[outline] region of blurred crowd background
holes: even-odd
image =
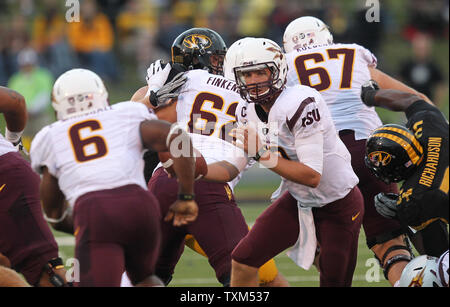
[[[448,118],[449,0],[385,0],[381,1],[349,0],[336,1],[326,0],[98,0],[80,0],[80,22],[68,22],[66,16],[73,0],[0,0],[0,85],[10,87],[25,96],[30,116],[30,122],[27,132],[31,136],[44,125],[54,120],[50,105],[50,95],[53,82],[62,73],[70,68],[81,67],[91,69],[103,77],[110,92],[110,102],[116,102],[129,99],[138,88],[145,84],[145,73],[148,65],[158,58],[169,61],[171,44],[178,34],[191,27],[208,27],[217,31],[229,45],[243,36],[267,37],[282,45],[283,32],[288,23],[299,16],[310,15],[321,18],[330,26],[335,42],[359,43],[377,55],[380,69],[398,78],[429,96]],[[379,3],[380,11],[379,22],[367,22],[366,14],[373,4]],[[398,122],[402,118],[397,114],[382,111],[381,115],[384,122]]]

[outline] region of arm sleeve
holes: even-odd
[[[295,138],[295,145],[297,156],[300,162],[315,170],[318,173],[322,174],[323,166],[323,127],[318,106],[315,102],[311,102],[302,109],[300,116],[295,117],[302,107],[301,105],[289,122],[292,126],[292,120],[296,120],[295,124],[291,130]]]
[[[31,162],[31,166],[35,172],[42,175],[42,167],[47,167],[50,174],[56,177],[57,169],[56,164],[56,160],[53,153],[49,130],[48,125],[36,135],[33,140],[31,144],[30,152]]]
[[[367,63],[368,66],[372,68],[376,68],[377,64],[377,59],[375,55],[367,49],[361,46],[357,46],[359,47],[358,50],[362,57]]]

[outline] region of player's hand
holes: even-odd
[[[169,82],[165,83],[154,95],[156,96],[150,98],[151,103],[157,106],[162,106],[166,104],[173,99],[178,98],[180,91],[181,87],[186,83],[187,77],[184,72],[180,72]],[[153,102],[152,99],[157,99]]]
[[[245,125],[241,125],[231,130],[231,136],[235,137],[237,141],[233,141],[233,145],[234,145],[244,150],[246,154],[250,157],[254,157],[257,153],[263,146],[262,142],[260,139],[256,129],[253,125],[249,124]]]
[[[393,193],[379,193],[374,197],[374,201],[375,207],[378,213],[383,216],[387,218],[393,219],[397,217],[398,207],[397,203],[398,195]]]
[[[192,222],[197,218],[198,214],[198,207],[196,202],[193,200],[186,201],[178,200],[170,206],[169,211],[163,220],[166,222],[173,220],[173,226],[183,226],[188,224]]]
[[[167,80],[168,77],[171,70],[171,66],[172,65],[163,63],[162,60],[158,60],[151,64],[147,70],[147,74],[146,79],[149,90],[155,92],[159,90],[164,85]]]
[[[361,90],[361,98],[364,103],[369,106],[373,106],[372,99],[373,101],[373,95],[374,91],[376,91],[380,89],[379,85],[378,84],[375,80],[370,80],[368,81],[362,85]]]

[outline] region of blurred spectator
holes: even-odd
[[[52,72],[54,76],[58,76],[64,72],[76,66],[76,61],[75,56],[66,39],[66,29],[67,23],[60,9],[61,2],[58,0],[46,0],[44,3],[44,8],[42,14],[37,15],[33,22],[32,31],[33,48],[40,54],[44,61],[44,65]]]
[[[384,23],[386,21],[384,15],[383,6],[380,4],[379,21],[375,21],[369,22],[366,18],[368,7],[365,6],[365,1],[363,1],[358,3],[358,6],[355,12],[353,13],[353,17],[350,22],[349,31],[349,36],[353,43],[356,43],[366,48],[376,55],[379,53],[380,47],[381,42],[383,37]]]
[[[265,22],[267,17],[275,6],[274,0],[250,0],[242,3],[242,9],[239,22],[237,29],[239,36],[246,37],[244,36],[263,37],[267,30],[269,25]]]
[[[8,75],[10,75],[18,70],[17,63],[17,57],[18,53],[28,45],[30,36],[28,32],[26,20],[23,16],[18,16],[11,20],[10,26],[5,29],[7,30],[4,37],[6,49],[6,59],[7,63]]]
[[[445,86],[441,70],[433,60],[431,55],[432,45],[432,39],[429,34],[417,32],[412,41],[412,51],[413,53],[412,58],[409,59],[400,66],[400,75],[404,82],[418,91],[429,97],[435,104],[439,104],[441,102],[443,93]]]
[[[417,32],[425,32],[435,37],[441,37],[448,34],[448,1],[438,0],[413,0],[408,2],[408,21],[404,33],[407,39],[411,40]],[[445,12],[447,12],[447,16],[446,18]]]
[[[97,3],[93,0],[85,0],[81,2],[80,13],[80,22],[74,22],[69,24],[68,29],[68,34],[69,42],[72,47],[77,53],[82,66],[99,74],[103,79],[116,81],[118,77],[117,63],[113,54],[114,38],[114,34],[112,26],[106,15],[98,11]]]
[[[175,22],[175,21],[170,11],[164,10],[160,12],[159,19],[158,28],[158,32],[156,40],[158,47],[165,51],[170,55],[170,51],[173,41],[177,38],[179,34],[190,28],[190,24],[183,24]]]
[[[21,51],[18,55],[17,60],[20,68],[19,72],[15,73],[10,79],[8,83],[8,87],[18,92],[24,96],[26,103],[29,117],[24,134],[24,145],[29,149],[28,142],[42,127],[52,122],[51,109],[51,92],[54,80],[50,72],[38,65],[38,55],[33,49],[28,48]]]
[[[145,77],[147,67],[154,61],[161,58],[168,62],[169,58],[167,53],[159,49],[155,43],[155,30],[157,22],[157,10],[149,1],[143,0],[130,0],[123,11],[117,16],[116,25],[118,40],[118,46],[122,54],[132,59],[136,62],[139,75],[141,79]]]
[[[275,0],[275,6],[272,11],[267,18],[267,23],[269,26],[267,33],[267,37],[272,40],[276,42],[282,46],[284,32],[288,24],[293,20],[303,15],[303,7],[299,3],[295,3],[289,0]]]

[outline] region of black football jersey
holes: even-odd
[[[421,229],[431,222],[438,218],[443,218],[448,224],[449,210],[448,198],[449,182],[449,126],[448,122],[444,116],[436,107],[429,104],[422,100],[419,100],[411,105],[405,112],[408,120],[406,125],[415,135],[423,149],[424,155],[421,163],[413,175],[404,182],[400,190],[398,201],[398,205],[405,205],[405,207],[414,208],[415,221],[409,224],[417,229]]]

